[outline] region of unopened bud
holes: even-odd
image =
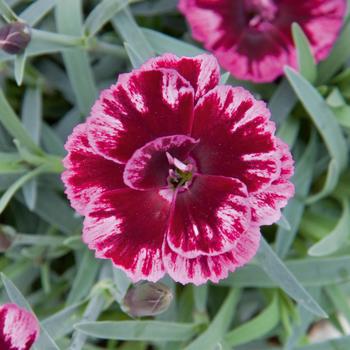
[[[14,237],[14,231],[11,227],[7,226],[0,225],[0,253],[3,253],[7,251],[10,247],[13,241]]]
[[[170,289],[165,285],[161,283],[142,282],[130,288],[126,294],[123,301],[123,305],[124,311],[128,313],[130,316],[134,317],[151,316],[160,314],[167,310],[173,298],[173,295]]]
[[[6,52],[10,54],[18,54],[24,51],[31,39],[30,27],[26,24],[21,22],[14,22],[6,25],[0,29],[0,48]]]

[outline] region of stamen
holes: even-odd
[[[169,165],[173,167],[169,169],[168,183],[174,188],[182,186],[186,188],[189,184],[191,181],[193,176],[192,172],[194,168],[193,164],[189,163],[187,164],[172,156],[170,153],[166,152],[167,160],[168,158]]]

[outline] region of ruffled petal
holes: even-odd
[[[179,8],[186,17],[190,25],[193,37],[202,42],[206,49],[213,52],[222,66],[237,78],[257,82],[269,82],[282,75],[284,66],[288,65],[293,67],[297,66],[296,53],[291,31],[292,23],[297,22],[301,26],[308,38],[317,61],[323,59],[327,56],[338,36],[346,11],[346,0],[307,0],[303,1],[287,0],[274,1],[270,0],[244,0],[240,1],[224,0],[180,0]]]
[[[212,175],[220,175],[240,179],[247,187],[249,192],[254,192],[267,187],[280,175],[280,159],[274,134],[275,124],[269,120],[270,114],[264,102],[255,100],[249,92],[242,88],[236,88],[225,86],[219,86],[204,96],[198,103],[195,110],[195,116],[192,137],[201,140],[192,153],[198,164],[199,172]]]
[[[37,339],[38,339],[40,330],[38,322],[35,317],[35,316],[26,310],[19,307],[15,304],[5,304],[0,307],[0,350],[29,350]]]
[[[272,183],[269,187],[260,192],[252,193],[250,198],[252,213],[252,221],[258,225],[270,225],[278,221],[281,216],[281,208],[285,207],[288,201],[294,194],[294,185],[289,181],[294,171],[293,160],[288,145],[283,142],[278,138],[278,147],[280,151],[281,167],[281,172],[279,177],[275,180]]]
[[[158,137],[179,134],[189,134],[193,119],[193,110],[194,92],[188,81],[181,77],[175,70],[164,69],[156,70],[136,70],[129,74],[124,74],[120,76],[117,84],[102,92],[100,97],[93,107],[91,116],[88,120],[88,135],[90,143],[96,151],[105,157],[120,163],[126,163],[135,151],[147,143]]]
[[[292,37],[283,33],[272,25],[267,25],[268,29],[264,32],[252,33],[248,31],[242,34],[240,40],[236,43],[232,43],[232,46],[220,49],[216,55],[222,66],[233,74],[236,78],[244,80],[249,80],[256,83],[271,82],[283,74],[283,67],[287,65],[297,69],[297,59]]]
[[[293,22],[298,22],[309,39],[311,48],[317,61],[323,60],[327,57],[335,42],[341,29],[346,12],[347,3],[346,0],[307,0],[301,1],[285,0],[281,3],[280,10],[280,14],[276,19],[276,25],[281,32],[290,33],[290,27]]]
[[[146,144],[135,152],[126,164],[124,172],[124,182],[131,188],[142,190],[167,186],[167,179],[169,175],[169,164],[166,153],[182,161],[186,160],[189,153],[197,143],[197,141],[190,137],[183,135],[173,135],[158,138]]]
[[[172,250],[185,257],[192,258],[202,255],[217,255],[230,250],[236,243],[240,236],[244,234],[250,225],[250,211],[249,202],[245,185],[240,181],[236,179],[217,176],[207,176],[199,175],[194,179],[192,184],[189,189],[178,193],[172,211],[167,237],[168,243]]]
[[[125,189],[102,193],[89,205],[84,223],[83,239],[90,249],[95,250],[96,257],[111,259],[116,266],[124,270],[134,282],[144,279],[151,281],[158,281],[164,274],[164,270],[161,253],[165,233],[169,216],[169,211],[172,199],[171,194],[155,191],[137,191],[130,189]]]
[[[195,92],[195,99],[196,101],[216,86],[217,86],[220,80],[220,69],[217,61],[214,56],[206,54],[199,55],[194,57],[179,57],[168,53],[158,57],[152,58],[141,67],[143,69],[152,69],[163,68],[174,69],[191,84]]]
[[[73,208],[82,215],[84,215],[85,210],[92,197],[97,194],[106,191],[126,187],[123,181],[123,166],[104,158],[95,152],[90,145],[87,136],[87,124],[81,124],[76,126],[73,132],[70,136],[65,146],[68,154],[63,161],[66,170],[62,175],[62,179],[66,187],[65,193],[67,194]]]
[[[192,283],[196,285],[204,284],[209,280],[215,283],[227,277],[229,272],[233,272],[236,268],[244,265],[250,261],[255,255],[258,249],[260,240],[260,233],[259,228],[254,226],[249,228],[249,230],[240,236],[232,250],[223,254],[212,256],[201,256],[191,259],[186,258],[176,253],[166,244],[163,246],[163,259],[166,271],[174,280],[183,284]]]

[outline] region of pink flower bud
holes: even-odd
[[[142,282],[129,289],[123,301],[123,305],[124,309],[127,313],[133,317],[151,316],[160,314],[167,310],[173,298],[173,295],[170,289],[165,285],[161,283]]]
[[[10,54],[18,54],[24,51],[31,39],[30,27],[26,24],[21,22],[14,22],[6,25],[0,29],[0,48],[6,52]]]

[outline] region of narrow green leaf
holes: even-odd
[[[77,48],[62,53],[65,65],[72,88],[73,88],[79,109],[83,114],[87,116],[97,96],[97,92],[92,71],[90,66],[89,57],[84,50]],[[57,2],[55,14],[56,14],[56,22],[58,30],[61,34],[81,36],[83,31],[82,16],[82,5],[81,0],[61,0]]]
[[[155,52],[159,54],[168,53],[168,52],[173,53],[179,56],[194,56],[205,53],[205,51],[197,47],[184,42],[153,30],[147,29],[143,29],[142,31],[152,47]]]
[[[93,36],[109,21],[121,10],[125,8],[128,4],[128,0],[103,0],[91,11],[86,20],[84,25],[85,29],[85,33],[89,36]]]
[[[350,106],[348,105],[344,105],[344,106],[333,108],[332,109],[340,125],[347,128],[350,128],[350,117],[349,119],[350,111]]]
[[[330,54],[327,59],[319,64],[319,84],[322,84],[328,81],[346,62],[350,56],[350,47],[349,43],[350,31],[350,19],[348,19],[345,24],[342,31],[335,44]]]
[[[137,3],[132,5],[132,12],[137,15],[145,16],[149,16],[162,15],[171,12],[176,11],[178,0],[155,0],[151,1],[140,1]]]
[[[98,261],[90,250],[85,249],[84,255],[81,261],[75,278],[73,284],[72,288],[69,294],[66,302],[67,306],[71,304],[75,303],[81,300],[86,297],[89,293],[94,283],[100,265]]]
[[[339,310],[345,316],[349,323],[350,321],[350,307],[347,298],[347,293],[344,293],[340,286],[336,285],[332,286],[325,287],[325,291],[328,296],[329,297],[336,308],[336,310]]]
[[[230,77],[230,73],[228,72],[225,73],[221,75],[220,84],[227,84],[228,81]]]
[[[36,206],[34,210],[41,218],[55,227],[59,228],[63,232],[70,235],[79,229],[81,224],[81,220],[74,216],[74,211],[70,207],[67,202],[52,189],[48,188],[39,188],[37,201]]]
[[[297,98],[293,90],[287,80],[283,79],[275,91],[270,100],[269,104],[269,108],[271,112],[271,117],[273,121],[277,124],[277,126],[281,125],[291,112],[297,102]]]
[[[141,59],[144,62],[155,55],[155,54],[143,33],[135,21],[128,7],[126,7],[119,11],[115,17],[112,20],[113,27],[118,31],[124,42],[132,46],[133,49]]]
[[[14,63],[14,69],[15,79],[18,86],[21,86],[23,81],[25,69],[26,61],[26,54],[24,51],[24,53],[16,55]]]
[[[295,185],[296,194],[289,202],[286,208],[284,209],[283,214],[291,225],[291,229],[287,230],[280,226],[277,231],[276,242],[276,252],[282,259],[286,256],[292,244],[298,230],[305,207],[305,199],[309,192],[312,180],[317,150],[317,141],[316,132],[312,132],[309,143],[301,159],[297,162],[294,175],[292,180]]]
[[[308,249],[308,254],[312,256],[322,256],[329,255],[336,252],[344,246],[348,241],[349,236],[350,218],[350,207],[349,202],[345,197],[342,201],[343,211],[342,215],[339,220],[335,228],[325,237],[320,241],[315,244]]]
[[[0,13],[4,18],[7,22],[16,21],[18,20],[18,18],[14,11],[11,8],[7,3],[5,0],[0,0]]]
[[[120,305],[131,283],[130,279],[128,277],[123,270],[117,268],[113,266],[113,263],[111,266],[113,274],[113,280],[116,290],[116,295],[117,301]]]
[[[292,350],[296,349],[296,346],[307,331],[310,325],[316,317],[307,310],[299,305],[298,304],[297,312],[300,318],[296,319],[292,325],[291,333],[285,342],[283,350]],[[317,301],[320,299],[321,288],[309,288],[308,291]]]
[[[0,153],[0,175],[5,174],[14,174],[18,173],[19,174],[24,172],[28,170],[22,163],[22,159],[19,154],[15,153]]]
[[[64,239],[64,237],[52,236],[36,234],[25,234],[17,233],[13,242],[12,241],[12,246],[28,245],[43,246],[49,246],[54,247],[63,245]]]
[[[340,107],[346,105],[346,101],[344,96],[342,94],[338,87],[336,87],[332,89],[332,90],[329,94],[326,99],[327,104],[331,107],[333,108]]]
[[[193,290],[194,300],[196,308],[197,311],[201,312],[205,312],[206,310],[207,301],[209,289],[208,291],[208,285],[206,284],[199,286],[193,286]]]
[[[287,143],[292,149],[294,145],[297,140],[298,134],[299,133],[301,124],[299,119],[295,118],[294,119],[292,115],[285,120],[285,121],[279,128],[277,132],[277,136]]]
[[[284,263],[279,258],[274,252],[266,241],[262,238],[259,251],[258,250],[257,259],[261,267],[269,277],[279,285],[281,289],[297,302],[304,306],[307,309],[314,314],[323,317],[327,317],[326,313],[300,283]]]
[[[67,307],[60,311],[52,315],[48,318],[42,321],[42,324],[53,339],[59,339],[68,334],[72,332],[74,324],[81,318],[79,316],[82,303],[77,303]]]
[[[291,229],[291,225],[284,215],[282,214],[280,219],[275,223],[278,227],[280,227],[285,230],[288,231],[292,230]]]
[[[302,29],[298,23],[292,23],[292,30],[293,38],[297,51],[299,70],[302,76],[310,82],[313,83],[317,80],[317,69],[314,57],[313,56],[308,38],[307,38]]]
[[[103,309],[104,303],[105,303],[104,296],[98,294],[93,297],[90,301],[83,315],[82,321],[95,321],[99,316]],[[77,330],[73,334],[71,343],[69,349],[80,350],[85,349],[85,345],[87,338],[87,334],[84,333]],[[76,328],[76,325],[73,326]]]
[[[277,294],[276,292],[270,304],[257,316],[226,334],[224,339],[227,344],[231,347],[239,345],[244,344],[262,337],[276,327],[280,319],[279,314],[279,306]]]
[[[41,91],[39,87],[35,88],[28,88],[25,93],[22,108],[21,116],[23,125],[26,129],[35,143],[35,144],[39,145],[41,130],[42,108],[42,102]],[[29,209],[34,210],[37,197],[37,185],[38,187],[37,179],[33,178],[23,186],[23,193],[25,201]]]
[[[80,250],[84,248],[84,244],[81,239],[81,236],[76,235],[68,237],[64,240],[63,244],[68,247],[72,250]]]
[[[78,330],[90,336],[103,339],[131,340],[158,341],[185,341],[191,338],[196,332],[196,324],[177,323],[154,321],[104,321],[102,322],[87,322],[79,323],[74,327]]]
[[[337,162],[336,159],[332,159],[329,164],[326,179],[322,190],[319,192],[310,196],[307,200],[306,202],[307,204],[311,204],[325,197],[331,193],[336,186],[338,182],[340,175],[341,171]]]
[[[61,119],[55,126],[54,128],[56,133],[60,138],[63,142],[65,142],[70,134],[72,130],[76,125],[82,121],[82,116],[78,109],[74,108],[64,115]]]
[[[22,124],[16,115],[7,101],[1,89],[0,90],[0,120],[3,124],[7,131],[25,147],[30,151],[37,154],[42,154],[41,149],[37,146],[28,133],[24,128]]]
[[[333,339],[322,342],[320,342],[313,344],[297,347],[296,350],[346,350],[350,348],[350,336],[346,336],[335,339]]]
[[[29,210],[33,211],[35,207],[36,203],[37,195],[38,183],[36,178],[33,178],[26,183],[25,183],[22,189],[25,201],[26,204]]]
[[[43,131],[41,136],[44,149],[50,154],[57,155],[62,157],[66,155],[66,152],[64,148],[64,144],[62,141],[53,129],[48,124],[44,123],[42,126]]]
[[[48,168],[46,164],[43,165],[29,172],[21,177],[10,186],[5,192],[2,196],[0,200],[0,214],[2,213],[11,199],[14,195],[26,182],[39,175],[40,174],[44,173]]]
[[[321,287],[321,286],[347,282],[350,281],[350,256],[342,256],[344,257],[324,258],[316,258],[300,259],[286,262],[286,267],[297,279],[304,287]],[[221,286],[250,287],[272,288],[278,286],[279,282],[262,270],[262,265],[253,265],[251,264],[238,270],[228,278],[220,283]]]
[[[35,88],[27,88],[25,92],[23,101],[21,114],[22,120],[23,125],[28,132],[32,139],[36,144],[39,144],[41,130],[42,108],[42,104],[41,89],[37,87]]]
[[[56,0],[37,0],[25,8],[23,12],[22,11],[19,17],[31,26],[35,25],[53,9],[56,4]]]
[[[203,333],[185,348],[185,350],[209,349],[213,349],[222,341],[223,337],[230,325],[230,323],[234,315],[236,306],[239,300],[240,296],[240,290],[236,288],[231,290],[225,300],[220,309],[206,331]]]
[[[312,197],[309,202],[314,201],[324,197],[332,192],[342,171],[347,163],[347,145],[334,115],[326,103],[314,87],[306,80],[295,71],[293,69],[286,67],[285,72],[289,81],[295,92],[309,114],[322,137],[327,147],[332,160],[329,165],[327,178],[323,189],[317,194]]]
[[[2,282],[8,295],[8,296],[12,302],[19,306],[19,307],[24,308],[33,313],[33,311],[31,307],[25,298],[22,294],[13,283],[13,282],[6,277],[3,273],[0,273]]]
[[[144,60],[133,47],[132,45],[126,42],[125,41],[124,46],[133,68],[139,68],[144,62]]]
[[[27,55],[32,56],[55,52],[64,51],[73,48],[81,47],[83,43],[82,38],[78,35],[68,35],[51,32],[36,29],[32,29],[32,39],[30,43],[27,48]]]

